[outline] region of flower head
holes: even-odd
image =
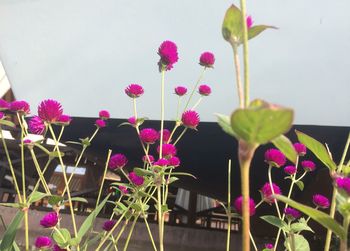
[[[119,189],[121,193],[126,194],[130,193],[129,192],[127,188],[127,187],[120,185],[119,184],[118,189]]]
[[[169,162],[167,159],[163,158],[162,158],[157,161],[153,163],[153,165],[158,166],[166,166],[170,163]]]
[[[162,156],[166,157],[164,158],[169,158],[176,155],[177,151],[176,147],[172,144],[163,144],[162,147]],[[159,154],[160,150],[160,146],[157,147],[157,151]]]
[[[141,141],[147,144],[154,144],[159,138],[159,134],[155,129],[151,128],[145,128],[140,131],[140,137]]]
[[[284,171],[286,174],[293,175],[297,172],[297,168],[295,166],[291,165],[287,166],[284,168]]]
[[[61,248],[56,244],[53,246],[53,251],[67,251],[67,249]]]
[[[301,213],[297,210],[293,208],[289,207],[287,207],[284,211],[284,212],[286,215],[287,219],[292,220],[298,219],[301,215]]]
[[[280,195],[281,193],[281,191],[279,187],[274,183],[272,183],[272,189],[270,183],[266,182],[268,183],[265,183],[263,187],[262,187],[260,191],[263,199],[268,203],[270,204],[274,202],[276,200],[271,196],[274,194]],[[272,190],[273,187],[273,192]]]
[[[119,154],[115,154],[112,156],[111,157],[108,164],[108,167],[113,170],[118,168],[122,168],[127,164],[128,160],[125,155],[118,153]]]
[[[99,110],[99,115],[100,119],[105,120],[109,119],[110,117],[110,113],[106,110],[101,110],[100,112]]]
[[[62,106],[61,105],[58,101],[50,99],[48,99],[41,102],[38,107],[38,115],[42,120],[50,123],[53,122],[57,122],[62,114],[63,112]]]
[[[314,162],[309,160],[305,160],[301,162],[301,166],[303,167],[305,171],[314,171],[316,168],[316,166]]]
[[[144,178],[142,176],[138,176],[135,172],[130,172],[128,176],[132,183],[137,186],[141,186],[144,182]]]
[[[181,163],[179,158],[175,156],[174,156],[170,158],[169,157],[168,162],[169,166],[171,166],[178,167],[180,164]]]
[[[63,125],[69,125],[72,120],[71,116],[64,114],[63,114],[59,117],[58,122],[59,123]]]
[[[49,212],[51,213],[47,213],[40,221],[40,225],[44,227],[45,228],[51,228],[56,226],[58,222],[58,216],[56,212]]]
[[[184,126],[192,129],[196,129],[200,121],[199,115],[196,111],[190,110],[186,110],[182,115],[182,119],[181,119]]]
[[[328,208],[330,206],[329,199],[326,197],[320,194],[317,194],[313,195],[313,202],[317,207],[324,208]]]
[[[243,196],[241,196],[237,198],[236,199],[234,202],[234,206],[236,210],[239,214],[242,214],[243,198]],[[255,204],[254,200],[250,198],[249,200],[250,216],[253,216],[255,213]]]
[[[103,225],[103,227],[102,225],[103,230],[108,231],[112,230],[112,229],[116,223],[116,221],[112,220],[106,220]]]
[[[135,117],[133,116],[128,119],[128,123],[129,123],[133,126],[135,127],[137,123],[137,121]]]
[[[253,20],[251,16],[249,16],[251,15],[247,16],[246,20],[247,28],[250,29],[251,28],[253,24]]]
[[[14,112],[23,113],[25,115],[30,113],[30,108],[29,104],[25,101],[14,101],[12,102],[11,102],[9,106],[10,110]]]
[[[175,94],[179,96],[184,96],[187,92],[187,88],[183,86],[179,86],[175,87]]]
[[[346,192],[349,197],[350,195],[350,178],[346,177],[340,177],[336,178],[335,182],[338,188],[341,189]]]
[[[106,123],[105,120],[99,119],[98,118],[95,122],[95,124],[98,128],[102,128],[106,127]]]
[[[203,52],[200,57],[200,62],[199,64],[205,67],[209,67],[212,68],[215,62],[215,57],[213,53],[211,52]]]
[[[205,96],[209,96],[211,93],[211,88],[207,85],[200,85],[198,89],[198,93],[199,91],[200,95]]]
[[[307,150],[306,146],[304,144],[300,143],[294,143],[293,145],[295,150],[299,156],[304,156],[306,154]]]
[[[286,158],[284,154],[280,151],[276,149],[270,149],[265,152],[265,162],[272,166],[279,167],[283,166],[286,162]]]
[[[177,47],[175,43],[167,40],[167,41],[162,42],[158,50],[158,55],[160,56],[160,60],[158,64],[161,70],[162,69],[164,65],[166,70],[170,70],[172,69],[174,64],[178,61],[179,58],[178,57]]]
[[[265,244],[265,249],[267,249],[272,251],[274,249],[274,245],[270,243],[266,243],[268,244]]]
[[[51,247],[52,245],[52,239],[50,237],[46,236],[38,236],[35,241],[35,244],[36,248],[41,249],[46,249]]]
[[[147,155],[149,156],[145,155],[142,157],[142,161],[145,163],[147,163],[152,164],[154,161],[154,157],[151,155]]]
[[[38,116],[35,116],[31,118],[28,123],[28,128],[30,132],[34,134],[41,135],[45,132],[46,128],[46,126],[42,119]]]
[[[125,92],[129,97],[133,98],[137,98],[141,96],[144,92],[144,90],[142,86],[137,84],[131,84],[125,88]]]
[[[10,104],[5,100],[4,99],[0,99],[0,111],[6,110],[10,108]]]
[[[168,141],[170,137],[171,133],[168,129],[163,129],[163,143],[169,142]],[[161,131],[159,131],[159,135],[161,135]]]

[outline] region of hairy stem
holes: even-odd
[[[238,51],[238,47],[237,43],[233,42],[232,44],[234,55],[234,61],[236,76],[236,81],[238,96],[239,102],[239,106],[240,108],[244,108],[244,95],[242,85],[241,75],[240,70],[241,69],[240,64]]]

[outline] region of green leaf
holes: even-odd
[[[288,225],[283,221],[277,217],[272,215],[268,215],[264,216],[259,217],[264,220],[270,224],[282,229],[284,229],[288,227]]]
[[[40,200],[44,198],[45,197],[49,196],[48,194],[36,191],[35,191],[31,193],[29,197],[28,202],[30,204]]]
[[[276,138],[272,140],[272,143],[288,158],[291,162],[295,164],[296,163],[297,155],[297,154],[292,143],[291,142],[286,136],[282,135],[281,135]]]
[[[197,179],[195,176],[189,173],[183,172],[172,172],[172,175],[175,176],[189,176],[195,179]],[[167,172],[166,174],[168,174]]]
[[[301,235],[295,234],[294,237],[295,250],[298,251],[310,251],[310,247],[308,241]],[[286,247],[288,251],[288,247],[289,248],[286,242],[285,243],[285,247]]]
[[[61,247],[66,247],[71,238],[70,232],[66,229],[65,228],[61,228],[59,229],[55,229],[55,230],[52,235],[53,238],[57,244]]]
[[[231,136],[237,138],[236,134],[233,130],[230,123],[230,119],[229,116],[221,114],[216,114],[216,115],[218,119],[218,123],[222,130]]]
[[[255,100],[250,107],[243,109],[238,109],[234,111],[231,117],[231,125],[233,130],[237,135],[241,139],[249,143],[254,144],[265,144],[283,134],[289,131],[290,127],[292,126],[293,118],[294,114],[292,109],[280,107],[275,105],[272,105],[264,101],[260,100]]]
[[[0,125],[3,125],[8,126],[14,128],[16,127],[14,123],[10,121],[2,119],[0,119]]]
[[[2,241],[0,246],[0,250],[3,251],[9,251],[12,249],[14,241],[17,231],[24,216],[24,212],[22,211],[18,211],[15,216],[12,220],[10,224],[2,237]]]
[[[170,177],[169,181],[168,179],[168,184],[170,184],[180,179],[176,177]]]
[[[132,205],[131,203],[131,208],[138,212],[142,210],[142,206],[141,205],[137,203],[133,203]]]
[[[88,203],[87,199],[80,197],[72,197],[71,200],[74,201],[85,203]]]
[[[141,168],[139,168],[137,167],[132,170],[139,176],[153,175],[152,171],[151,171]]]
[[[304,223],[298,222],[299,223],[295,223],[291,224],[291,230],[295,232],[295,233],[300,232],[306,230],[304,231],[309,231],[314,232],[308,225]]]
[[[167,204],[163,204],[161,207],[162,212],[165,213],[171,211],[168,207],[168,205]]]
[[[299,181],[295,183],[302,192],[304,188],[304,184],[303,181],[299,180],[301,181]]]
[[[296,130],[296,133],[299,141],[303,144],[311,151],[312,151],[315,156],[329,168],[332,170],[335,170],[337,166],[336,165],[329,154],[325,146],[321,143],[315,139],[301,132]]]
[[[255,37],[267,29],[277,29],[277,28],[273,26],[263,25],[255,25],[257,26],[252,26],[252,27],[248,29],[248,38],[249,40]]]
[[[35,146],[42,150],[44,152],[48,155],[50,155],[50,151],[40,144],[36,142],[35,141],[34,146]]]
[[[343,227],[336,221],[327,214],[310,207],[306,206],[302,204],[287,198],[287,197],[279,195],[275,195],[275,197],[279,200],[304,213],[309,216],[323,226],[328,229],[329,229],[335,233],[340,239],[344,240],[346,235],[346,233]]]
[[[49,197],[48,203],[53,206],[54,206],[58,204],[65,199],[61,196],[55,195],[53,195]]]
[[[222,34],[225,40],[231,43],[237,43],[242,35],[242,15],[241,10],[234,5],[232,4],[226,12],[223,22],[222,27]]]
[[[87,137],[83,139],[81,138],[78,139],[80,140],[82,145],[84,146],[82,147],[87,147],[91,145],[91,143],[89,139],[89,137]]]
[[[71,238],[68,242],[70,246],[78,246],[81,241],[81,239],[77,237],[73,238]]]
[[[51,158],[58,158],[59,156],[63,157],[65,155],[64,152],[56,151],[52,152],[50,152],[49,155]]]
[[[0,203],[0,206],[10,207],[15,208],[24,208],[22,207],[24,206],[19,203]]]

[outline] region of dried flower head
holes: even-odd
[[[300,143],[294,143],[293,145],[295,150],[299,156],[304,156],[306,154],[307,150],[306,146],[304,144]]]
[[[44,121],[49,123],[58,121],[63,112],[62,106],[61,105],[58,101],[50,99],[48,99],[41,102],[38,107],[38,116]]]
[[[182,124],[186,127],[193,129],[196,129],[200,121],[199,115],[196,111],[190,110],[186,110],[182,115]]]
[[[305,160],[301,162],[301,165],[305,171],[314,171],[316,169],[316,165],[313,161],[307,160]]]
[[[242,214],[243,198],[243,196],[241,196],[237,198],[236,199],[234,202],[234,206],[236,210],[239,214]],[[255,203],[253,199],[251,197],[249,200],[250,216],[253,216],[255,213]]]
[[[297,168],[295,166],[291,165],[287,166],[284,168],[284,171],[286,174],[293,175],[297,172]]]
[[[326,197],[320,194],[316,194],[314,195],[313,196],[313,202],[315,205],[316,206],[322,208],[328,208],[330,205],[329,199]]]
[[[106,110],[103,110],[99,111],[99,118],[103,120],[106,120],[110,118],[110,113]]]
[[[118,168],[122,168],[127,164],[128,160],[125,155],[118,153],[119,154],[115,154],[112,156],[111,157],[108,164],[108,167],[113,170]]]
[[[274,148],[267,150],[265,153],[265,162],[266,162],[270,165],[275,167],[279,167],[283,166],[286,162],[286,158],[284,154],[280,151],[277,149],[272,149]]]
[[[178,53],[176,44],[174,42],[170,41],[166,40],[168,41],[163,41],[158,50],[158,55],[160,56],[160,60],[158,64],[161,71],[164,65],[165,69],[166,70],[170,70],[172,69],[174,64],[178,61]]]
[[[142,86],[137,84],[131,84],[125,88],[125,92],[129,97],[133,98],[137,98],[141,96],[143,93],[144,95],[144,90]]]
[[[140,137],[141,141],[147,144],[154,144],[159,138],[159,134],[155,129],[151,128],[145,128],[140,131]]]
[[[177,151],[176,147],[172,144],[163,144],[162,147],[162,156],[166,157],[164,158],[169,158],[176,155]],[[157,147],[157,151],[159,154],[160,150],[160,146]]]
[[[289,207],[288,207],[284,210],[285,216],[286,214],[287,219],[292,220],[290,221],[297,219],[301,217],[301,213],[297,210],[293,208]]]
[[[46,126],[43,120],[38,116],[34,116],[29,120],[28,125],[29,132],[30,132],[34,134],[41,135],[45,132],[46,128]]]
[[[205,67],[212,68],[215,62],[215,57],[213,53],[211,52],[205,52],[201,54],[200,58],[200,62],[199,64]]]
[[[51,247],[53,242],[51,238],[47,236],[38,236],[35,241],[35,247],[39,249],[46,249]]]
[[[128,176],[132,183],[137,186],[141,186],[144,182],[144,178],[142,176],[138,176],[135,172],[130,172]]]
[[[104,229],[102,230],[108,231],[112,230],[112,229],[116,223],[116,221],[112,220],[106,220],[103,224],[102,228]]]
[[[56,226],[58,222],[58,216],[56,212],[51,212],[44,215],[44,216],[40,221],[40,225],[44,227],[45,228],[51,228]]]
[[[262,199],[266,202],[270,204],[274,202],[276,200],[271,196],[274,194],[280,195],[281,193],[281,189],[274,183],[272,183],[272,188],[269,182],[265,183],[263,187],[262,187],[260,191],[262,196]],[[272,190],[273,188],[273,192]]]
[[[98,118],[95,122],[95,124],[98,128],[102,128],[106,127],[106,123],[105,120],[99,119]]]
[[[175,87],[175,94],[179,96],[184,96],[187,92],[187,88],[183,86],[179,86]]]
[[[19,100],[21,101],[14,101],[10,103],[9,108],[11,111],[21,113],[21,114],[26,115],[30,113],[30,108],[29,104],[25,101]]]

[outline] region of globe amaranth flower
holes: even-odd
[[[108,167],[113,170],[118,168],[122,168],[127,164],[128,160],[125,155],[124,155],[120,153],[116,154],[115,153],[112,157],[111,155],[108,165]]]
[[[128,194],[129,192],[127,187],[120,185],[119,184],[118,188],[122,194]]]
[[[98,128],[102,128],[106,127],[106,123],[105,120],[99,119],[98,118],[95,122],[95,124]]]
[[[106,110],[103,110],[99,111],[99,118],[105,120],[106,120],[110,118],[110,113]]]
[[[169,161],[167,159],[163,158],[160,159],[153,163],[153,165],[158,166],[163,166],[163,167],[168,165],[169,163]]]
[[[159,138],[159,134],[155,129],[151,128],[145,128],[140,131],[140,135],[139,135],[142,142],[148,144],[154,144]]]
[[[106,220],[103,225],[103,227],[102,225],[103,230],[108,231],[112,230],[112,229],[116,223],[116,221],[112,220]]]
[[[19,100],[21,101],[14,101],[10,103],[9,107],[11,111],[21,113],[25,115],[30,113],[30,108],[29,104],[25,101]]]
[[[273,197],[272,199],[272,194],[279,195],[281,194],[281,189],[274,183],[272,183],[272,189],[270,183],[269,184],[268,182],[264,184],[260,191],[262,196],[262,199],[266,202],[270,204],[276,201],[275,200]],[[272,190],[273,187],[273,192]]]
[[[280,151],[277,149],[272,149],[274,148],[267,150],[265,153],[265,162],[266,162],[270,165],[275,167],[279,167],[283,166],[286,162],[286,158],[284,154]]]
[[[60,124],[65,125],[69,125],[72,120],[71,116],[64,114],[62,114],[59,118],[57,122]]]
[[[8,110],[10,108],[10,104],[5,100],[4,99],[0,99],[0,111]]]
[[[200,57],[199,64],[205,67],[212,68],[215,62],[215,57],[213,53],[211,52],[203,52]]]
[[[175,156],[172,157],[168,159],[168,164],[169,166],[178,167],[180,164],[181,163],[179,158]]]
[[[182,115],[181,121],[184,126],[192,129],[196,129],[200,121],[199,115],[196,111],[192,110],[186,110]]]
[[[133,126],[135,127],[137,125],[137,121],[135,117],[133,116],[129,118],[128,119],[128,123],[129,123]]]
[[[270,243],[268,243],[264,245],[266,247],[264,248],[270,251],[271,250],[272,251],[274,249],[274,245]]]
[[[297,170],[296,166],[290,165],[288,167],[287,165],[284,169],[284,171],[286,174],[293,175],[297,172]]]
[[[176,147],[172,144],[163,144],[162,147],[162,156],[166,157],[164,158],[169,158],[176,155],[177,151]],[[157,147],[157,152],[160,153],[160,146]]]
[[[284,212],[287,218],[287,219],[292,220],[293,220],[297,219],[301,217],[301,213],[297,210],[293,208],[289,207],[288,207],[286,208],[285,208]]]
[[[293,145],[295,150],[299,156],[304,156],[306,154],[307,150],[306,146],[304,144],[300,143],[294,143]]]
[[[60,247],[59,247],[56,243],[53,247],[53,251],[66,251],[68,250]]]
[[[137,186],[141,186],[144,182],[144,178],[142,176],[138,176],[135,172],[130,172],[128,176],[132,183]]]
[[[58,222],[58,216],[56,212],[51,212],[44,215],[44,216],[40,221],[40,225],[44,227],[45,228],[51,228],[56,226]]]
[[[243,208],[243,196],[241,196],[237,198],[236,199],[234,202],[234,206],[236,210],[239,214],[242,214]],[[255,213],[255,203],[253,199],[251,197],[249,200],[249,210],[250,216],[253,216]]]
[[[340,177],[336,178],[335,182],[338,188],[341,189],[346,192],[349,197],[350,195],[350,178],[346,177]]]
[[[330,206],[329,199],[326,197],[320,194],[317,194],[313,195],[313,202],[317,207],[324,208],[328,208]]]
[[[145,163],[147,163],[152,164],[154,161],[154,157],[151,155],[145,155],[142,157],[142,161]]]
[[[38,236],[35,241],[35,244],[36,248],[41,249],[47,249],[51,247],[53,242],[51,238],[47,236]]]
[[[247,28],[250,29],[251,28],[253,24],[253,20],[251,16],[249,16],[251,15],[247,16],[246,20]]]
[[[187,88],[183,86],[179,86],[175,87],[175,94],[179,96],[184,96],[187,92]]]
[[[316,165],[313,161],[307,160],[305,160],[301,162],[301,165],[305,171],[314,171],[316,169]]]
[[[200,85],[198,89],[199,94],[203,96],[209,96],[211,93],[211,88],[207,85]]]
[[[133,98],[137,98],[141,96],[143,93],[144,95],[144,90],[142,86],[137,84],[131,84],[125,88],[125,92],[129,97]]]
[[[46,128],[46,126],[43,120],[38,116],[34,116],[29,120],[28,125],[29,132],[30,132],[34,134],[41,135],[45,132]]]
[[[174,64],[179,60],[178,55],[177,46],[174,42],[168,40],[166,41],[162,42],[158,50],[158,55],[160,56],[160,60],[158,64],[161,71],[162,70],[164,65],[165,69],[166,70],[170,70],[172,69]]]
[[[57,122],[62,114],[63,114],[63,110],[61,105],[58,101],[50,99],[46,99],[48,100],[44,100],[39,104],[38,109],[38,115],[42,120],[47,122],[49,123],[53,122]]]
[[[163,129],[163,136],[162,134],[163,138],[163,143],[164,143],[168,142],[169,138],[170,140],[171,132],[167,129]],[[159,131],[159,135],[161,135],[161,131]]]

